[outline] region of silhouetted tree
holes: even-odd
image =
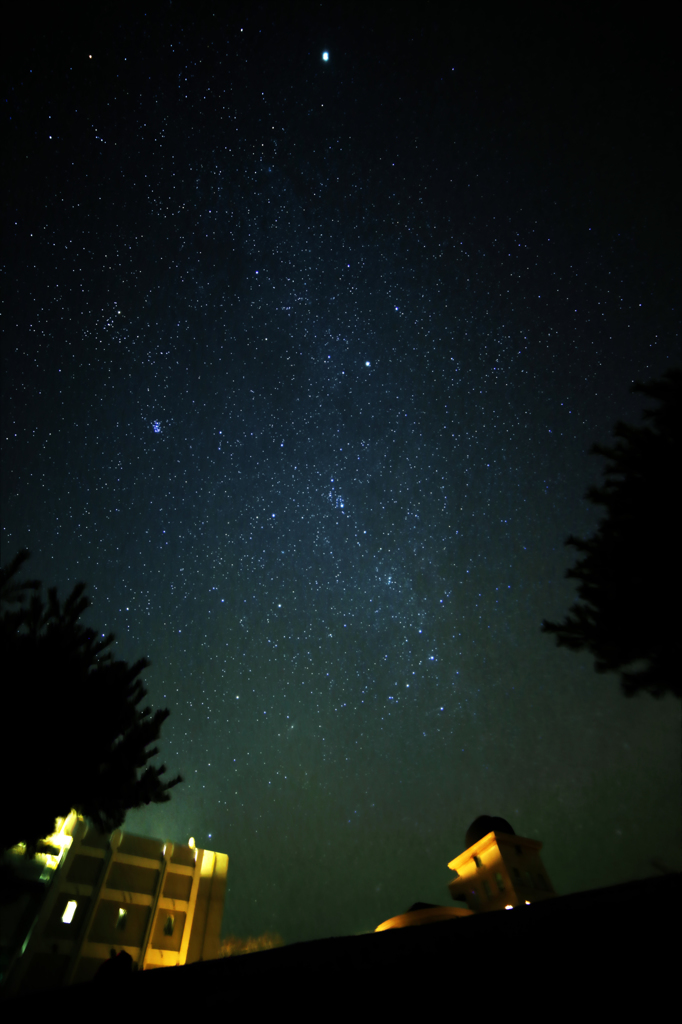
[[[104,833],[121,826],[129,809],[170,800],[169,791],[182,780],[162,781],[165,770],[147,763],[159,752],[154,744],[169,710],[137,709],[146,694],[138,675],[150,664],[144,658],[132,665],[114,658],[109,648],[115,638],[111,634],[105,637],[85,627],[77,621],[91,602],[84,595],[85,584],[78,584],[62,606],[55,587],[49,590],[47,604],[42,600],[40,581],[16,582],[16,575],[30,554],[22,550],[9,565],[0,569],[0,668],[3,695],[0,734],[0,774],[3,796],[0,818],[0,852],[22,841],[33,851],[40,839],[52,833],[56,817],[65,817],[72,808],[87,817]]]
[[[642,413],[648,423],[638,428],[617,422],[613,433],[617,440],[612,447],[594,445],[592,452],[608,458],[603,486],[589,488],[585,498],[608,509],[595,535],[586,541],[570,535],[566,542],[584,555],[565,575],[579,580],[578,593],[581,600],[575,603],[563,623],[542,622],[542,630],[556,635],[558,645],[575,650],[586,649],[594,656],[596,672],[620,671],[622,692],[629,697],[643,689],[657,698],[668,692],[682,699],[679,649],[680,591],[680,541],[679,482],[681,459],[681,412],[682,370],[668,370],[660,380],[647,384],[636,383],[632,389],[658,401],[660,406]]]

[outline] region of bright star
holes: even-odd
[[[322,60],[326,62],[329,60],[329,53],[325,50],[322,54]]]

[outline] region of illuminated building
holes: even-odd
[[[466,901],[468,908],[474,912],[484,912],[509,908],[551,898],[557,895],[550,882],[539,855],[542,846],[541,842],[492,830],[447,865],[456,874],[448,887],[454,900]]]
[[[220,957],[220,931],[225,897],[228,855],[196,848],[192,838],[186,846],[116,830],[111,836],[103,835],[74,814],[57,823],[57,832],[45,842],[55,850],[54,876],[33,926],[11,964],[3,994],[10,995],[91,981],[100,966],[114,954],[125,952],[132,958],[133,968],[140,970],[190,963]]]
[[[453,900],[466,902],[468,909],[416,904],[407,911],[380,924],[375,931],[425,924],[453,917],[463,917],[478,913],[512,908],[552,898],[556,895],[540,857],[541,842],[516,835],[506,819],[482,816],[472,824],[466,835],[467,849],[447,864],[455,876],[448,886]]]

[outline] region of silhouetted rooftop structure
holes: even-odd
[[[517,834],[505,818],[483,815],[475,819],[467,831],[465,838],[465,845],[467,848],[472,846],[490,832],[498,832],[511,835]]]

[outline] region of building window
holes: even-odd
[[[483,867],[481,859],[479,856],[474,856],[474,861],[477,867],[479,868]]]
[[[490,885],[488,881],[487,880],[483,880],[483,885],[485,892],[489,899],[493,898],[492,897],[492,893]]]
[[[123,908],[119,908],[118,912],[118,916],[116,924],[116,930],[125,930],[127,917],[127,910]]]
[[[500,892],[504,892],[505,888],[503,877],[500,872],[495,872],[495,878]]]
[[[174,931],[174,915],[167,915],[165,924],[164,929],[164,934],[168,936],[172,936]]]
[[[66,905],[61,919],[63,923],[70,924],[73,920],[74,915],[77,907],[77,901],[73,900],[69,900]]]

